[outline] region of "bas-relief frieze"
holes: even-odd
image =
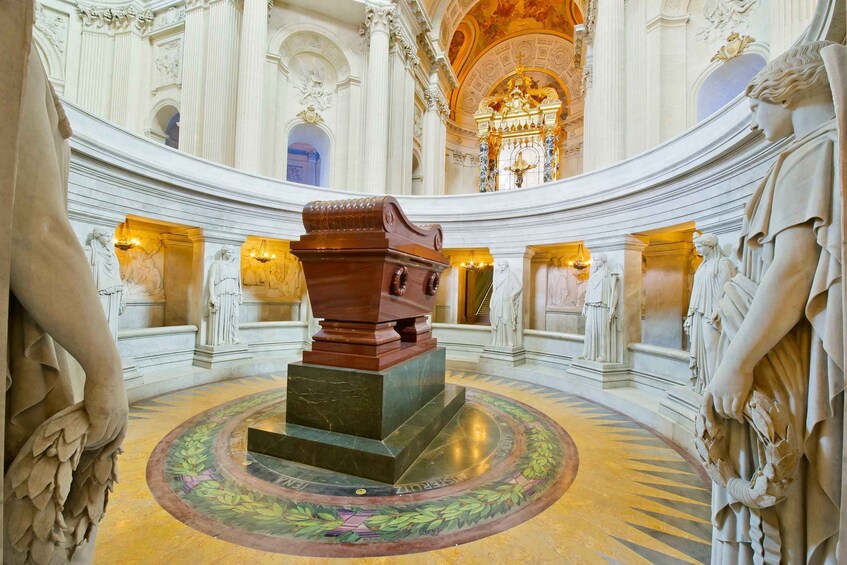
[[[125,251],[117,251],[120,264],[120,273],[126,287],[127,295],[130,300],[160,300],[165,298],[163,276],[164,268],[163,243],[161,239],[143,238],[141,244]]]
[[[69,19],[68,15],[51,9],[40,3],[36,3],[35,18],[35,29],[41,32],[54,47],[64,56],[68,34]]]
[[[158,31],[170,28],[183,23],[185,19],[185,6],[178,7],[172,6],[166,10],[155,15],[152,27],[152,31]]]
[[[78,3],[77,12],[81,19],[84,28],[117,31],[126,31],[133,27],[139,31],[144,32],[149,30],[154,20],[154,14],[152,10],[138,8],[132,5],[119,7],[98,6]]]
[[[732,32],[742,32],[748,29],[751,17],[760,5],[761,0],[706,0],[703,5],[703,12],[708,24],[697,31],[696,37],[707,42],[724,39]]]
[[[159,42],[155,44],[154,83],[154,87],[158,88],[181,83],[182,43],[182,37],[176,37]]]
[[[277,258],[265,263],[261,263],[247,254],[241,256],[241,269],[242,283],[246,293],[254,297],[279,298],[295,301],[299,300],[302,294],[301,281],[302,268],[299,260],[287,251],[277,252]]]
[[[313,60],[302,65],[299,74],[293,83],[294,88],[299,92],[299,102],[302,106],[314,108],[321,111],[325,111],[329,109],[332,103],[333,92],[325,86],[329,72],[325,65],[318,60]]]
[[[560,258],[552,258],[547,268],[547,306],[573,308],[581,308],[584,303],[590,272],[586,269],[581,271],[567,264],[567,260]]]

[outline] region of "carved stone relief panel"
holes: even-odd
[[[153,83],[154,89],[172,85],[181,85],[182,71],[182,37],[179,36],[160,41],[154,44],[154,56]]]

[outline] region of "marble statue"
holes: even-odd
[[[4,452],[5,466],[3,511],[4,563],[90,563],[97,529],[116,478],[116,458],[125,434],[128,411],[121,362],[97,289],[93,286],[89,262],[67,218],[66,204],[70,127],[59,99],[51,86],[29,35],[33,21],[32,3],[20,2],[3,5],[0,35],[28,40],[3,53],[8,62],[20,57],[25,74],[0,76],[0,93],[8,92],[18,80],[22,98],[4,98],[4,116],[19,116],[17,158],[11,161],[13,171],[0,171],[6,182],[0,188],[14,195],[9,285],[11,296],[8,320]],[[97,268],[98,288],[117,294],[120,282],[115,268]],[[75,397],[68,355],[76,359],[85,374],[82,400]],[[109,246],[98,237],[92,246]],[[4,122],[2,132],[16,132]]]
[[[100,298],[113,338],[116,344],[119,325],[119,316],[123,314],[126,308],[126,289],[121,278],[120,267],[114,248],[112,235],[106,230],[96,228],[91,235],[88,249],[89,255],[89,261]]]
[[[841,495],[844,394],[841,212],[844,204],[836,166],[841,152],[828,73],[821,51],[828,43],[822,41],[798,45],[773,60],[753,78],[746,91],[752,110],[752,127],[772,143],[793,136],[793,140],[777,158],[747,204],[739,251],[741,270],[727,285],[717,310],[722,324],[715,371],[706,391],[696,423],[695,445],[714,483],[712,499],[713,532],[712,563],[836,563]],[[842,75],[847,64],[842,46],[838,57],[832,59],[830,71]]]
[[[231,345],[239,343],[238,339],[239,317],[239,306],[242,302],[242,289],[239,265],[233,259],[235,255],[234,249],[227,244],[220,251],[221,258],[216,260],[211,264],[206,289],[206,303],[208,307],[208,323],[207,344],[212,346],[223,345]]]
[[[498,271],[495,276],[494,287],[490,302],[490,317],[492,329],[492,345],[502,347],[514,347],[517,342],[518,320],[521,304],[522,285],[517,276],[512,272],[508,263],[504,261],[498,264]]]
[[[607,256],[603,253],[599,253],[593,258],[590,276],[588,280],[583,313],[585,320],[584,352],[577,358],[604,363],[619,363],[617,351],[621,330],[619,315],[619,274],[609,268]]]
[[[735,274],[735,267],[720,246],[717,237],[713,234],[702,234],[694,233],[693,240],[696,251],[703,259],[695,272],[689,305],[684,324],[684,329],[690,340],[690,355],[689,359],[690,377],[693,389],[701,395],[710,381],[715,369],[715,359],[720,332],[720,321],[717,315],[718,302],[722,296],[724,286]]]

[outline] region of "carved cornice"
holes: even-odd
[[[154,14],[152,10],[138,8],[133,5],[117,7],[94,6],[86,4],[77,4],[77,12],[81,19],[84,28],[90,28],[116,32],[130,30],[132,27],[145,34],[150,28],[154,20]]]
[[[414,42],[405,31],[399,21],[395,19],[390,22],[390,38],[391,46],[399,51],[402,55],[406,63],[407,68],[414,69],[420,64],[420,59],[416,56],[417,49]]]
[[[427,14],[421,1],[419,0],[408,0],[408,4],[422,31],[427,33],[432,30],[432,23]]]

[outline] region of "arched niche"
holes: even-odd
[[[696,122],[699,122],[708,117],[726,105],[743,92],[754,75],[766,65],[766,59],[759,53],[745,53],[721,64],[706,74],[696,89],[694,98]]]
[[[179,108],[175,102],[169,100],[162,102],[154,108],[147,133],[148,136],[170,147],[177,149],[179,148]]]
[[[289,132],[287,142],[286,169],[286,180],[313,186],[329,187],[331,183],[331,141],[327,133],[316,125],[305,123],[300,123],[293,126]]]
[[[348,53],[342,42],[328,30],[315,26],[304,29],[302,25],[297,25],[296,31],[289,26],[278,30],[272,39],[269,46],[269,53],[279,56],[279,63],[286,74],[300,69],[293,67],[296,63],[295,58],[307,54],[318,57],[334,70],[335,82],[340,82],[353,75],[359,74],[354,68],[352,54]]]

